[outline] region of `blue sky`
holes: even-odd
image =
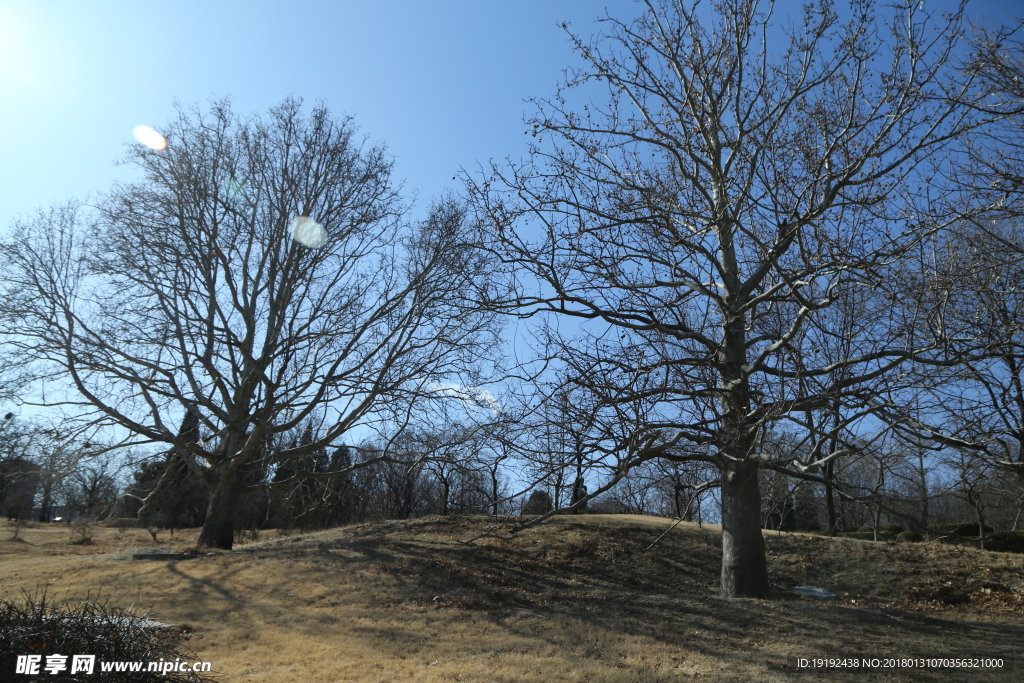
[[[567,20],[578,34],[590,35],[605,7],[614,17],[632,17],[643,8],[631,0],[516,0],[365,1],[183,0],[163,4],[147,0],[0,0],[0,232],[18,215],[30,213],[35,207],[104,190],[114,178],[127,178],[128,169],[113,166],[139,123],[158,127],[173,116],[172,100],[192,104],[231,94],[239,113],[264,111],[291,94],[312,102],[324,98],[334,112],[351,114],[369,139],[385,143],[397,161],[397,176],[406,179],[406,190],[419,193],[420,208],[446,190],[460,187],[452,178],[461,166],[471,170],[490,158],[521,157],[526,145],[522,115],[531,108],[523,98],[551,96],[564,68],[576,62],[560,23]],[[997,19],[1024,12],[1013,1],[976,2],[974,9]],[[799,2],[779,1],[775,12],[799,19]],[[932,7],[951,7],[951,0],[926,0]]]
[[[113,179],[127,177],[127,169],[113,166],[139,123],[157,127],[173,117],[173,99],[192,105],[230,94],[239,113],[264,111],[290,94],[305,98],[308,104],[324,98],[334,113],[349,113],[369,139],[386,144],[409,191],[418,191],[421,205],[459,183],[451,179],[461,167],[472,168],[491,157],[520,156],[525,148],[522,119],[525,97],[550,95],[573,55],[559,22],[570,21],[576,30],[589,34],[603,6],[620,15],[634,15],[640,7],[629,0],[607,2],[522,0],[515,2],[476,1],[306,2],[189,0],[170,3],[135,1],[0,0],[0,169],[0,230],[5,230],[15,216],[45,204],[104,190]]]

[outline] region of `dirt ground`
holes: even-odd
[[[485,518],[437,518],[356,526],[286,537],[265,531],[260,540],[189,560],[138,561],[130,558],[144,548],[187,549],[198,532],[161,533],[157,543],[142,529],[96,528],[91,545],[72,545],[67,526],[39,524],[21,531],[16,542],[11,527],[0,526],[0,598],[17,599],[45,587],[50,595],[75,601],[97,594],[187,628],[188,645],[226,681],[282,682],[299,681],[675,681],[679,680],[1024,681],[1024,555],[987,552],[938,544],[887,544],[765,531],[773,596],[767,600],[724,600],[717,597],[721,530],[709,525],[681,524],[648,549],[672,522],[663,518],[616,515],[558,517],[511,540],[483,538],[470,545],[462,543],[495,525]],[[1002,657],[1001,669],[883,668],[886,658],[954,658]],[[798,658],[879,658],[879,668],[849,670],[798,666]],[[838,597],[826,601],[794,595],[792,588],[806,585],[824,588]]]

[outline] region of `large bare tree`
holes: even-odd
[[[819,472],[855,447],[845,428],[874,414],[900,418],[885,397],[886,382],[903,363],[938,347],[943,336],[938,328],[911,324],[918,309],[904,300],[901,260],[932,233],[981,210],[963,189],[948,190],[948,170],[962,152],[965,135],[1003,114],[999,107],[970,107],[983,96],[966,49],[961,50],[963,11],[939,18],[926,13],[916,0],[884,6],[854,2],[841,18],[831,2],[810,3],[793,16],[770,2],[727,0],[699,6],[685,0],[645,0],[643,15],[631,23],[605,17],[607,31],[590,42],[569,33],[585,66],[571,72],[556,98],[537,101],[538,111],[528,122],[536,141],[526,162],[494,165],[469,187],[485,231],[482,242],[514,274],[509,295],[491,304],[524,317],[546,313],[563,321],[546,329],[550,352],[602,416],[588,421],[595,450],[632,451],[624,466],[654,457],[714,463],[721,485],[723,539],[722,596],[765,597],[769,589],[760,517],[759,467],[773,467],[825,484]],[[862,309],[857,341],[816,354],[814,347],[833,333],[829,308],[855,297]],[[791,429],[813,432],[816,447],[782,452],[760,448],[767,432]],[[825,411],[830,420],[806,420],[807,413]]]
[[[291,462],[315,450],[365,439],[372,429],[392,435],[453,393],[437,389],[474,381],[473,371],[493,333],[489,319],[466,305],[466,295],[486,277],[482,260],[463,243],[463,210],[453,201],[438,202],[424,221],[411,223],[392,177],[392,165],[382,148],[361,141],[350,119],[336,119],[322,106],[305,113],[300,101],[287,100],[263,116],[241,118],[223,101],[205,111],[184,109],[164,130],[166,149],[132,148],[127,159],[141,174],[140,182],[117,185],[93,208],[65,204],[18,223],[2,254],[8,263],[7,293],[15,316],[10,340],[23,359],[49,380],[50,404],[61,387],[70,384],[63,400],[80,419],[127,430],[129,444],[164,444],[206,479],[212,493],[199,545],[231,548],[237,507],[275,436],[293,429],[313,413],[324,416],[313,437],[273,456]]]

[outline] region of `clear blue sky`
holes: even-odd
[[[408,190],[418,190],[421,206],[458,182],[451,180],[460,167],[471,168],[491,157],[520,156],[525,147],[522,119],[525,97],[550,95],[573,55],[559,22],[570,21],[576,30],[589,34],[602,8],[631,17],[640,7],[629,0],[603,2],[534,0],[336,1],[211,0],[166,2],[106,0],[0,0],[0,231],[5,231],[14,217],[46,204],[103,190],[128,171],[113,165],[139,123],[158,127],[173,116],[172,100],[192,104],[231,94],[237,112],[265,111],[288,95],[304,97],[308,104],[324,98],[333,112],[352,114],[365,135],[388,146]]]
[[[569,21],[577,33],[591,35],[604,8],[617,17],[633,17],[642,7],[631,0],[377,0],[322,1],[302,0],[180,0],[160,3],[149,0],[0,0],[0,233],[17,216],[42,205],[101,191],[128,172],[113,165],[139,123],[158,127],[173,116],[172,100],[192,104],[231,94],[238,112],[264,111],[290,94],[313,102],[323,97],[334,112],[352,114],[364,133],[389,147],[408,191],[419,191],[420,207],[444,191],[460,186],[452,178],[460,167],[473,168],[492,157],[521,156],[525,148],[522,120],[526,96],[551,96],[564,68],[576,62],[560,22]],[[1013,0],[977,2],[974,9],[1000,19],[1024,10]],[[799,2],[781,0],[775,12],[799,19]],[[953,0],[925,0],[930,6],[949,7]]]

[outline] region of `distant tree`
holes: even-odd
[[[530,496],[524,504],[522,510],[522,515],[541,515],[553,510],[553,500],[550,494],[546,491],[542,489],[538,489],[531,492]]]
[[[182,109],[166,129],[166,149],[131,148],[126,160],[140,172],[139,182],[115,185],[91,210],[71,203],[18,222],[0,252],[7,267],[0,298],[12,300],[8,340],[18,359],[42,375],[66,376],[74,394],[59,400],[76,405],[83,419],[129,432],[125,445],[161,444],[175,453],[166,463],[185,463],[209,488],[209,500],[198,544],[230,549],[243,498],[270,483],[258,476],[267,443],[320,410],[326,421],[313,442],[274,453],[282,464],[342,445],[353,427],[391,422],[394,433],[451,395],[436,387],[473,381],[494,335],[490,318],[466,303],[475,289],[486,286],[488,266],[463,238],[465,211],[456,201],[440,201],[420,223],[408,221],[384,148],[363,143],[349,118],[336,119],[322,106],[305,115],[300,100],[288,99],[262,117],[240,118],[226,102],[214,102],[208,112]],[[195,416],[204,438],[191,441],[175,427],[186,414]]]
[[[123,512],[126,516],[137,517],[144,525],[173,530],[177,528],[191,528],[201,525],[205,517],[209,496],[208,489],[201,475],[188,466],[187,462],[175,450],[169,450],[158,457],[145,460],[133,474],[134,484],[128,487],[124,494]],[[199,421],[194,412],[187,411],[178,430],[180,440],[187,444],[199,443],[201,439]]]
[[[707,476],[708,465],[697,461],[678,462],[669,460],[659,459],[653,464],[656,468],[655,485],[660,497],[660,511],[662,515],[691,522],[699,517],[702,498],[706,497],[711,487],[705,484],[714,478]]]
[[[142,463],[139,469],[133,473],[134,483],[128,490],[129,502],[125,508],[125,515],[137,516],[144,525],[168,529],[195,528],[203,523],[208,502],[208,490],[202,479],[172,452],[169,457],[173,461],[168,463],[166,458],[152,460]],[[162,487],[154,496],[148,497],[166,473],[167,477]],[[133,498],[148,499],[145,509],[140,512],[141,502]]]
[[[27,458],[16,456],[0,461],[0,515],[4,516],[11,520],[28,520],[32,513],[39,478],[36,464]]]
[[[5,516],[11,519],[28,520],[32,512],[39,480],[38,467],[33,458],[35,430],[32,425],[16,418],[9,411],[0,422],[0,516]]]
[[[93,519],[105,517],[114,511],[120,493],[117,478],[118,468],[110,456],[81,461],[66,482],[64,495],[66,503],[67,513],[70,517]]]

